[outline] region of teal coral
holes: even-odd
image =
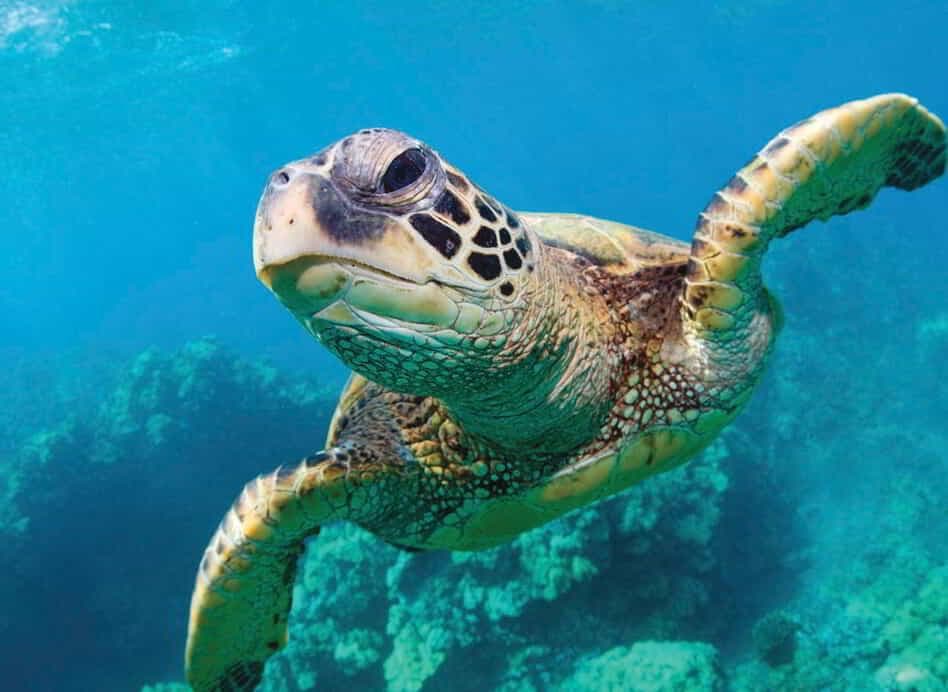
[[[0,525],[0,533],[23,534],[30,521],[30,509],[21,507],[24,502],[41,506],[49,500],[48,491],[54,498],[72,489],[67,481],[74,472],[93,482],[108,478],[111,473],[126,474],[131,465],[145,467],[180,448],[212,454],[211,444],[233,433],[221,426],[220,411],[225,411],[227,425],[245,425],[249,420],[266,421],[292,406],[298,414],[318,414],[315,418],[328,418],[335,396],[335,386],[317,385],[311,380],[294,380],[277,376],[271,365],[238,359],[210,338],[188,343],[170,357],[153,348],[142,353],[120,372],[111,392],[92,410],[81,411],[63,418],[57,426],[35,432],[23,442],[16,454],[0,461],[5,471],[0,489],[6,519]],[[111,472],[103,467],[121,462],[123,470]]]
[[[617,647],[578,665],[575,672],[558,687],[563,691],[588,692],[608,691],[639,692],[718,692],[724,689],[725,681],[715,648],[707,643],[642,641],[628,647]]]
[[[191,692],[191,688],[187,685],[180,683],[157,683],[153,685],[145,685],[140,692]]]
[[[82,651],[91,666],[111,670],[117,679],[140,678],[149,662],[179,648],[180,628],[198,558],[222,511],[249,478],[280,463],[300,457],[318,447],[334,406],[339,382],[321,382],[314,376],[288,378],[265,364],[244,360],[207,338],[167,354],[151,348],[104,380],[110,386],[96,395],[72,396],[69,415],[22,436],[18,445],[0,455],[0,536],[6,549],[17,556],[13,568],[0,575],[4,593],[20,595],[2,600],[1,637],[41,637],[62,627],[62,594],[70,594],[69,619],[84,632],[75,639],[100,642]],[[50,569],[48,560],[73,565],[68,569]],[[77,561],[77,555],[96,557]]]
[[[883,628],[880,642],[885,650],[892,652],[876,673],[876,680],[895,689],[913,689],[919,692],[948,689],[948,563],[933,570],[919,590],[902,604]]]
[[[714,565],[711,545],[728,481],[722,465],[728,455],[725,441],[718,442],[698,461],[633,489],[619,497],[580,511],[517,538],[511,544],[483,552],[410,554],[381,546],[377,539],[351,526],[331,526],[311,542],[303,559],[290,624],[290,645],[274,659],[265,680],[267,692],[341,686],[353,675],[368,688],[408,691],[429,687],[463,689],[458,681],[483,651],[494,657],[486,643],[503,641],[511,652],[504,666],[485,658],[483,671],[492,670],[492,684],[504,689],[546,689],[557,676],[571,675],[572,661],[561,653],[603,637],[623,641],[673,633],[708,607],[710,595],[705,581]],[[589,612],[588,601],[593,594],[608,595],[600,613]],[[653,564],[677,564],[674,570],[655,571]],[[590,622],[584,632],[576,633],[576,622]],[[352,641],[363,647],[356,653]]]

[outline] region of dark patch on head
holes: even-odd
[[[508,297],[512,294],[514,290],[513,285],[509,282],[503,282],[500,287],[500,291],[503,295]]]
[[[435,210],[444,215],[449,217],[457,224],[462,225],[467,223],[470,219],[470,214],[465,205],[449,190],[445,189],[435,202]]]
[[[275,652],[279,649],[279,643],[276,641],[269,641],[266,645],[268,649]]]
[[[480,216],[485,220],[489,222],[494,222],[498,219],[495,214],[484,202],[479,196],[475,200],[475,205]]]
[[[492,280],[497,278],[501,273],[501,264],[499,258],[494,255],[490,255],[476,252],[472,252],[468,257],[468,264],[480,277],[486,280]]]
[[[729,192],[733,192],[739,194],[745,191],[747,187],[747,182],[738,174],[731,178],[726,188]]]
[[[384,231],[385,216],[374,214],[353,207],[331,182],[322,176],[314,175],[310,181],[312,199],[317,221],[331,239],[341,244],[356,244],[379,238]]]
[[[467,181],[461,176],[451,171],[446,171],[446,175],[451,184],[457,189],[462,192],[466,192],[469,188]]]
[[[763,155],[772,156],[778,152],[790,143],[790,141],[787,137],[780,136],[769,144],[763,151]]]
[[[430,245],[437,249],[440,254],[449,259],[455,255],[461,246],[461,239],[458,233],[448,226],[425,214],[414,214],[409,219],[410,223]]]
[[[525,258],[532,248],[529,240],[524,236],[522,236],[517,238],[515,242],[516,247]]]
[[[505,207],[504,208],[508,223],[511,228],[519,228],[520,224],[519,218],[509,208]]]
[[[511,248],[503,253],[504,260],[509,268],[516,270],[522,266],[522,259],[515,249]]]
[[[511,238],[510,231],[506,228],[501,228],[499,231],[500,240],[503,245],[507,245],[511,242]]]
[[[494,230],[486,226],[481,226],[473,238],[473,242],[478,246],[487,248],[492,247],[497,247],[497,237]]]
[[[311,160],[312,163],[317,166],[324,166],[327,162],[327,156],[324,150],[313,156]]]

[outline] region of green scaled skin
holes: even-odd
[[[390,129],[361,130],[309,158],[290,163],[272,175],[258,205],[254,231],[254,263],[259,278],[312,335],[356,372],[342,394],[324,451],[250,482],[222,521],[201,562],[192,600],[186,658],[187,679],[197,692],[253,690],[262,678],[265,661],[285,644],[296,565],[305,543],[326,521],[349,519],[406,550],[487,548],[686,461],[708,444],[742,410],[759,378],[780,323],[779,307],[761,283],[760,264],[770,242],[814,220],[865,208],[883,186],[912,190],[940,176],[945,170],[945,130],[940,120],[906,95],[888,94],[826,110],[780,133],[715,196],[701,214],[691,245],[629,226],[577,215],[512,213],[422,142]]]

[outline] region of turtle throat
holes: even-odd
[[[594,439],[609,409],[612,372],[608,363],[614,338],[603,296],[592,290],[560,251],[544,248],[533,272],[525,275],[517,296],[509,301],[476,295],[433,281],[420,284],[399,281],[335,259],[307,259],[288,264],[268,278],[281,301],[294,312],[305,328],[358,373],[397,392],[439,398],[463,431],[493,448],[511,450],[535,449],[557,454],[568,452]]]
[[[604,297],[584,284],[584,280],[559,252],[547,249],[526,287],[527,305],[520,319],[506,336],[503,346],[486,358],[477,358],[471,365],[466,385],[438,393],[446,406],[466,433],[488,442],[502,450],[517,450],[518,455],[533,448],[539,453],[562,454],[570,452],[592,441],[599,433],[609,410],[613,373],[609,363],[613,333]]]

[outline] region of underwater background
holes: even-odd
[[[345,371],[255,281],[249,252],[253,211],[268,173],[363,126],[388,126],[420,136],[513,209],[581,212],[647,227],[686,240],[710,195],[778,130],[825,107],[887,91],[907,91],[938,115],[948,117],[948,3],[867,1],[374,3],[0,1],[0,224],[5,242],[0,258],[0,690],[180,691],[188,603],[198,561],[221,516],[248,479],[321,448]],[[948,181],[908,194],[885,189],[868,210],[803,229],[771,248],[764,272],[788,319],[763,382],[745,413],[696,461],[484,553],[409,555],[349,525],[331,526],[309,545],[297,582],[289,646],[267,665],[262,690],[312,690],[948,690]]]

